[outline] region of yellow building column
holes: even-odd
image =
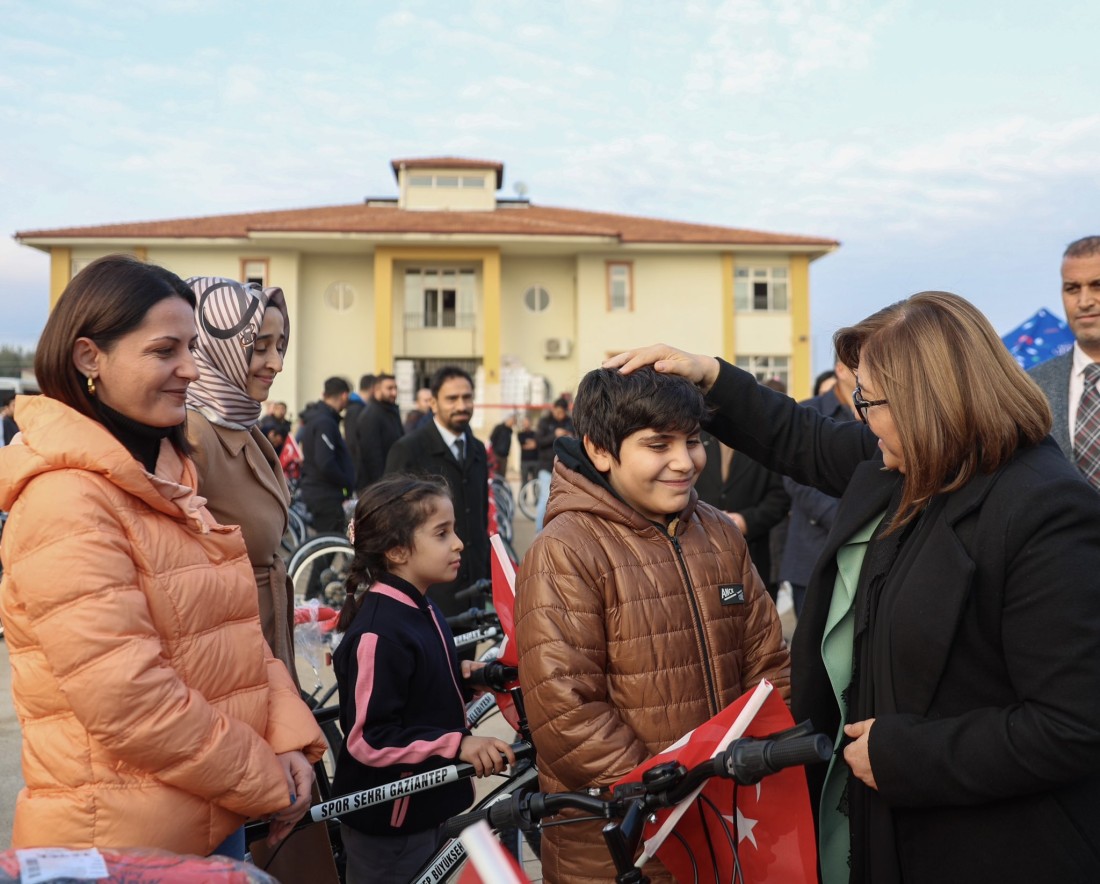
[[[721,258],[721,269],[722,279],[721,283],[722,301],[722,357],[730,363],[734,365],[736,357],[735,337],[736,327],[734,287],[735,261],[733,253],[722,253]]]
[[[53,247],[50,251],[50,306],[52,310],[71,278],[71,268],[72,264],[71,249],[67,247]]]
[[[393,271],[394,255],[391,249],[380,247],[374,251],[374,311],[375,333],[375,366],[382,371],[392,372],[394,354],[393,349]]]
[[[484,255],[482,261],[483,283],[483,363],[487,400],[498,402],[501,377],[501,266],[499,251],[491,250]],[[496,390],[496,396],[488,400],[490,390]]]
[[[808,256],[795,254],[790,257],[791,355],[789,378],[789,394],[798,401],[808,398],[812,392],[811,336],[810,332],[809,263]]]

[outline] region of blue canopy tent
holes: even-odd
[[[1034,315],[1016,328],[1002,336],[1002,340],[1012,355],[1025,370],[1071,350],[1074,343],[1074,337],[1072,332],[1063,320],[1053,315],[1044,308],[1040,308]]]

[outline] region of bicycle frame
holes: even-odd
[[[616,884],[648,884],[649,878],[641,872],[645,854],[635,863],[647,820],[653,812],[695,798],[703,784],[712,777],[722,777],[743,785],[751,785],[784,768],[827,761],[832,755],[832,743],[826,735],[812,733],[812,726],[807,722],[770,737],[758,738],[749,737],[736,739],[720,754],[688,770],[676,761],[663,762],[647,770],[639,781],[617,785],[609,798],[585,793],[516,793],[507,804],[498,802],[455,817],[446,824],[445,833],[456,838],[467,825],[484,819],[494,829],[517,827],[524,831],[537,830],[545,818],[555,816],[565,809],[578,810],[592,818],[609,820],[601,832],[616,870]],[[735,881],[739,875],[740,865],[735,842],[731,841]],[[693,858],[692,863],[698,881],[698,869]]]
[[[466,851],[460,840],[456,837],[445,841],[436,853],[411,880],[409,884],[435,884],[450,880],[466,858]],[[535,790],[538,786],[538,771],[533,764],[522,770],[492,791],[476,804],[474,809],[484,809],[502,801],[509,799],[514,795]]]
[[[311,821],[318,822],[379,804],[386,803],[402,797],[473,777],[476,771],[472,764],[460,763],[445,766],[394,781],[384,785],[337,797],[314,806],[310,810]],[[534,757],[534,746],[525,740],[511,745],[517,761]]]

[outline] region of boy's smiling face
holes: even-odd
[[[631,434],[623,439],[617,460],[609,451],[598,448],[586,437],[584,441],[585,448],[596,469],[607,475],[609,484],[624,501],[650,521],[664,523],[669,515],[680,512],[688,503],[693,484],[706,463],[706,455],[700,439],[699,428],[691,432],[668,430],[644,429]]]

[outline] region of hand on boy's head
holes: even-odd
[[[508,765],[515,763],[515,756],[510,744],[496,738],[472,736],[466,736],[461,741],[458,759],[474,766],[476,776],[481,777],[504,772]]]
[[[691,353],[663,344],[654,344],[646,347],[629,350],[605,360],[602,364],[603,368],[618,369],[626,375],[638,369],[651,365],[660,373],[682,376],[690,380],[707,392],[717,379],[719,368],[718,361],[713,357]]]

